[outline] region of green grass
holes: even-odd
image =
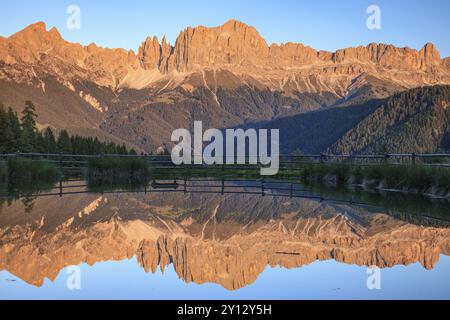
[[[311,181],[315,181],[334,180],[326,178],[333,177],[338,184],[345,184],[350,182],[360,184],[365,181],[374,184],[382,184],[384,187],[394,189],[409,189],[424,192],[434,187],[446,191],[450,191],[450,168],[438,167],[429,167],[421,165],[394,165],[390,164],[361,166],[342,164],[307,164],[303,166],[303,179]]]
[[[88,178],[91,182],[95,180],[105,182],[112,181],[110,182],[119,181],[123,182],[126,181],[138,181],[147,180],[150,174],[150,168],[148,163],[144,158],[124,157],[104,157],[100,158],[93,158],[88,161]]]
[[[96,178],[94,179],[90,179],[86,182],[88,182],[88,188],[89,192],[102,193],[104,192],[123,191],[131,192],[136,191],[140,191],[144,189],[150,183],[150,179],[112,179]]]
[[[421,192],[429,192],[432,188],[436,189],[441,193],[450,191],[450,168],[425,166],[421,165],[398,165],[388,164],[363,166],[337,163],[324,163],[320,164],[307,162],[280,169],[279,173],[272,178],[285,179],[301,179],[305,181],[330,182],[340,185],[362,184],[387,188]],[[165,166],[153,167],[145,158],[129,157],[100,157],[90,159],[88,163],[87,178],[92,185],[101,184],[138,184],[148,182],[150,177],[155,178],[161,177],[170,178],[211,177],[266,178],[260,175],[260,170],[257,166],[244,168],[239,165],[220,165],[204,167],[200,166],[175,167],[169,164]],[[56,181],[59,176],[58,168],[54,165],[43,160],[33,159],[10,158],[7,162],[0,162],[0,181],[6,181],[10,184],[30,186],[40,182]]]
[[[160,167],[156,169],[151,167],[152,177],[157,178],[193,178],[193,177],[221,178],[225,176],[228,178],[253,178],[257,179],[270,178],[273,176],[262,176],[260,167],[256,165],[231,165],[228,164],[224,165],[210,165],[205,167],[201,166],[167,166],[166,168]],[[288,170],[280,168],[278,174],[274,177],[282,179],[283,178],[297,178],[302,175],[303,169],[298,169],[294,168]]]
[[[306,162],[280,169],[279,173],[273,178],[284,179],[295,179],[300,178],[306,181],[326,182],[333,183],[337,185],[360,184],[364,184],[372,186],[380,186],[391,189],[406,189],[412,191],[425,192],[432,188],[437,188],[441,191],[450,191],[450,168],[438,167],[432,167],[421,165],[394,165],[389,163],[377,165],[354,165],[342,163],[316,163]],[[169,167],[166,169],[158,169],[153,171],[151,175],[170,178],[195,177],[215,177],[219,178],[223,176],[232,177],[251,178],[249,177],[264,178],[260,173],[259,168],[251,168],[242,169],[232,165],[225,165],[224,167],[220,166],[198,167]]]
[[[59,177],[59,173],[58,168],[54,165],[50,163],[40,160],[22,159],[12,158],[7,160],[8,175],[8,179],[10,184],[18,186],[25,186],[34,184],[37,182],[52,182],[56,181]]]

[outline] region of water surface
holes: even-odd
[[[315,190],[300,185],[275,182],[235,181],[229,182],[199,180],[187,182],[158,182],[140,190],[89,190],[82,181],[65,183],[63,193],[58,195],[58,189],[42,192],[39,196],[33,195],[2,198],[0,213],[0,298],[113,299],[340,299],[352,298],[371,299],[404,299],[413,298],[450,299],[450,251],[449,206],[447,202],[403,195],[369,194],[358,191],[330,190]],[[374,273],[368,273],[368,266],[378,267],[380,289],[369,289],[366,282]],[[70,284],[74,270],[79,270],[81,289],[70,290]]]

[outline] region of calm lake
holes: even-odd
[[[369,193],[364,191],[308,187],[299,184],[275,181],[217,181],[197,179],[192,181],[155,181],[148,185],[130,190],[89,186],[83,181],[70,181],[33,195],[17,194],[2,197],[0,201],[0,299],[262,299],[415,299],[450,299],[450,203],[446,201],[394,193]]]

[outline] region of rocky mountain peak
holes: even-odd
[[[423,66],[429,66],[433,65],[440,64],[441,60],[441,57],[439,52],[433,43],[427,43],[420,51],[419,53],[423,62]]]
[[[161,46],[157,37],[155,35],[152,39],[149,35],[141,45],[138,51],[138,58],[141,62],[142,66],[146,69],[150,69],[159,68],[159,66],[161,55]]]
[[[46,23],[42,21],[39,21],[28,26],[22,30],[14,34],[13,37],[16,36],[32,33],[42,33],[46,32]]]
[[[41,21],[30,25],[24,29],[16,33],[10,37],[10,39],[22,42],[26,42],[31,45],[35,45],[50,44],[57,41],[63,41],[62,37],[56,27],[51,28],[48,32],[45,23]]]
[[[43,73],[55,75],[67,82],[76,77],[88,79],[98,85],[116,88],[120,87],[141,88],[149,86],[165,77],[170,77],[173,71],[188,77],[190,73],[202,73],[205,69],[220,70],[227,70],[245,77],[252,77],[258,81],[258,85],[268,86],[273,89],[285,88],[289,90],[315,92],[330,91],[339,96],[344,95],[353,79],[364,73],[387,79],[403,87],[413,87],[427,83],[447,83],[449,76],[449,60],[441,60],[439,52],[433,44],[428,43],[420,51],[408,48],[398,48],[392,45],[371,43],[367,46],[340,49],[335,52],[319,51],[299,43],[273,44],[269,46],[255,28],[237,20],[229,20],[222,25],[215,27],[200,26],[187,28],[180,33],[174,46],[170,45],[164,36],[161,41],[155,36],[146,38],[141,44],[137,53],[121,49],[102,48],[92,44],[86,47],[65,41],[55,27],[47,31],[44,22],[35,23],[10,37],[0,40],[0,61],[4,61],[10,70],[4,77],[29,81],[34,72],[25,73],[13,70],[23,63],[24,68],[40,65]],[[310,82],[309,77],[318,77],[323,74],[322,80]],[[203,81],[194,80],[194,87]],[[333,77],[338,77],[340,84]],[[175,83],[181,83],[178,79]]]
[[[22,62],[29,63],[34,63],[40,60],[40,56],[44,53],[46,54],[55,48],[63,46],[66,42],[62,38],[59,32],[56,28],[53,28],[48,31],[46,29],[46,24],[43,22],[37,22],[14,34],[10,37],[1,42],[0,49],[0,59],[10,63]]]
[[[266,42],[259,34],[256,29],[236,20],[230,20],[223,25],[216,27],[208,27],[200,26],[193,28],[188,28],[181,32],[177,39],[174,50],[174,55],[170,67],[174,68],[179,71],[186,71],[193,70],[204,67],[217,67],[229,65],[238,66],[247,63],[258,65],[267,57],[269,48]]]

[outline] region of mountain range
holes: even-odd
[[[169,142],[172,131],[177,128],[192,128],[194,120],[203,120],[205,127],[223,128],[247,126],[280,126],[282,151],[289,152],[297,149],[307,152],[378,152],[381,143],[350,140],[369,120],[372,126],[384,128],[377,135],[409,133],[401,116],[387,127],[372,121],[385,121],[377,115],[389,99],[398,99],[398,93],[421,87],[441,85],[438,91],[418,89],[411,94],[417,101],[426,100],[425,95],[440,94],[439,102],[428,108],[441,108],[433,116],[441,118],[438,132],[431,133],[435,142],[428,149],[427,138],[421,145],[408,145],[409,151],[432,151],[448,147],[448,96],[446,92],[450,83],[450,58],[442,58],[434,45],[428,42],[419,50],[379,44],[342,49],[335,52],[319,51],[299,43],[268,44],[254,28],[236,20],[230,20],[220,27],[188,27],[180,33],[174,45],[169,44],[165,38],[147,37],[136,52],[130,50],[102,48],[94,44],[86,46],[64,40],[56,28],[48,30],[43,22],[33,24],[7,38],[0,37],[0,101],[18,111],[22,110],[25,100],[32,100],[36,105],[39,127],[64,128],[75,134],[94,135],[106,140],[123,143],[140,151],[151,152],[163,144]],[[422,120],[421,113],[426,111],[419,108],[414,121],[414,126],[430,126],[433,122]],[[423,129],[412,130],[422,135]],[[382,143],[390,145],[391,138]],[[393,149],[398,147],[398,143],[392,143]]]

